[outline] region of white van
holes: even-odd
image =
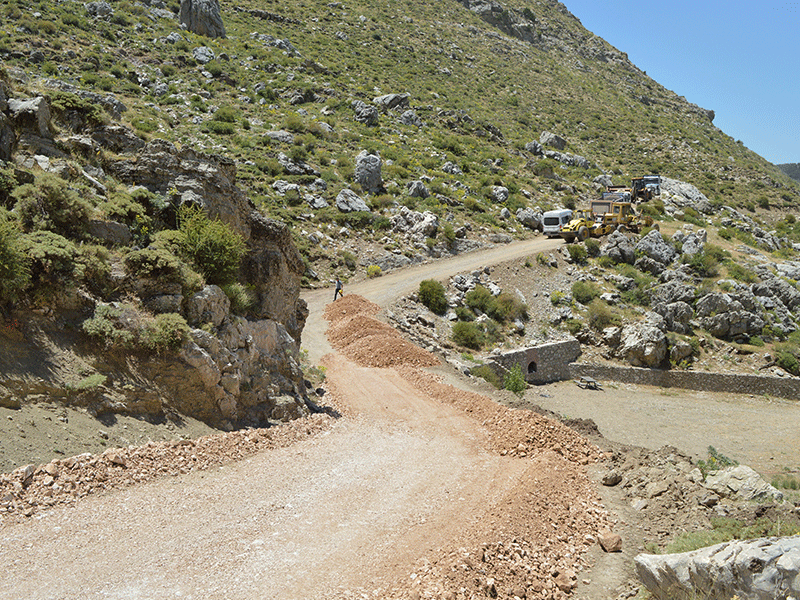
[[[561,228],[564,225],[568,224],[572,218],[573,212],[569,209],[559,209],[545,212],[542,219],[543,227],[542,232],[548,237],[559,237]]]

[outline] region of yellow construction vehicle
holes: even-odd
[[[590,237],[600,237],[611,233],[616,230],[623,231],[629,230],[637,234],[644,227],[658,227],[650,216],[638,213],[631,202],[618,201],[616,193],[603,193],[604,199],[591,201],[589,210],[578,211],[570,222],[562,227],[560,234],[568,243],[575,241],[584,241]]]
[[[563,225],[560,231],[560,236],[570,243],[574,241],[584,241],[592,235],[592,231],[596,224],[596,215],[590,210],[575,211],[572,219],[565,225]]]

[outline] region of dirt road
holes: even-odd
[[[333,297],[330,289],[305,294],[311,310],[302,345],[316,364],[325,357],[331,400],[344,414],[318,435],[220,467],[83,498],[76,506],[42,510],[26,521],[0,527],[0,599],[169,598],[237,599],[420,598],[466,598],[473,594],[563,599],[570,589],[591,600],[614,597],[613,588],[630,570],[620,557],[593,554],[609,577],[584,571],[599,528],[612,526],[582,466],[596,458],[596,451],[559,423],[544,421],[529,411],[512,411],[462,389],[448,388],[420,372],[360,367],[328,344],[323,311]],[[414,290],[422,278],[441,278],[498,261],[550,250],[561,242],[538,239],[448,261],[424,265],[347,287],[345,305],[358,293],[385,306],[398,295]],[[682,416],[661,409],[657,392],[636,389],[619,401],[630,402],[645,393],[651,394],[639,418],[655,431]],[[559,384],[551,408],[574,417],[590,416],[566,384]],[[607,433],[625,435],[625,423],[615,423],[610,403],[596,407],[595,417]],[[711,440],[716,421],[708,419],[706,432]],[[676,403],[670,410],[686,411],[686,404]],[[655,434],[641,444],[661,443]]]
[[[514,427],[521,440],[546,439],[536,450],[509,436],[496,436],[505,415],[492,401],[472,400],[466,409],[432,397],[449,393],[434,382],[415,383],[394,370],[359,367],[337,353],[326,358],[331,395],[346,414],[323,433],[288,447],[261,453],[240,462],[84,498],[74,506],[41,511],[29,520],[0,528],[0,599],[183,598],[221,599],[406,597],[416,588],[424,593],[459,594],[468,587],[490,590],[502,584],[532,598],[538,589],[557,599],[577,583],[575,572],[597,529],[606,524],[605,514],[580,467],[562,453],[569,452],[587,462],[597,452],[566,428],[528,415]],[[419,279],[447,273],[448,266],[437,264],[362,285],[371,297],[392,297]],[[315,334],[303,341],[316,355],[331,349],[323,340],[320,317],[329,293],[313,293],[309,303]],[[500,259],[553,244],[538,241],[504,247],[492,254]],[[472,269],[493,259],[486,255],[465,257],[450,269]],[[514,552],[514,566],[507,572],[508,552]]]
[[[540,252],[549,252],[563,244],[563,240],[538,237],[531,240],[496,246],[488,250],[470,253],[443,260],[423,264],[392,272],[380,277],[345,286],[345,294],[357,294],[385,308],[402,295],[406,295],[418,289],[419,282],[426,279],[444,279],[454,274],[472,271],[484,266],[535,255]],[[323,356],[332,350],[324,335],[327,326],[322,317],[322,308],[333,298],[333,290],[326,288],[305,293],[301,296],[309,303],[310,314],[303,332],[302,347],[309,352],[311,363],[318,364]]]

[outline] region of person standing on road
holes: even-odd
[[[339,295],[343,297],[343,287],[342,283],[338,277],[337,277],[335,286],[334,301],[336,301],[336,300]]]

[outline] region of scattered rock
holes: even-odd
[[[598,533],[598,541],[601,547],[604,551],[609,553],[614,552],[622,552],[622,539],[620,535],[608,530],[604,530]]]

